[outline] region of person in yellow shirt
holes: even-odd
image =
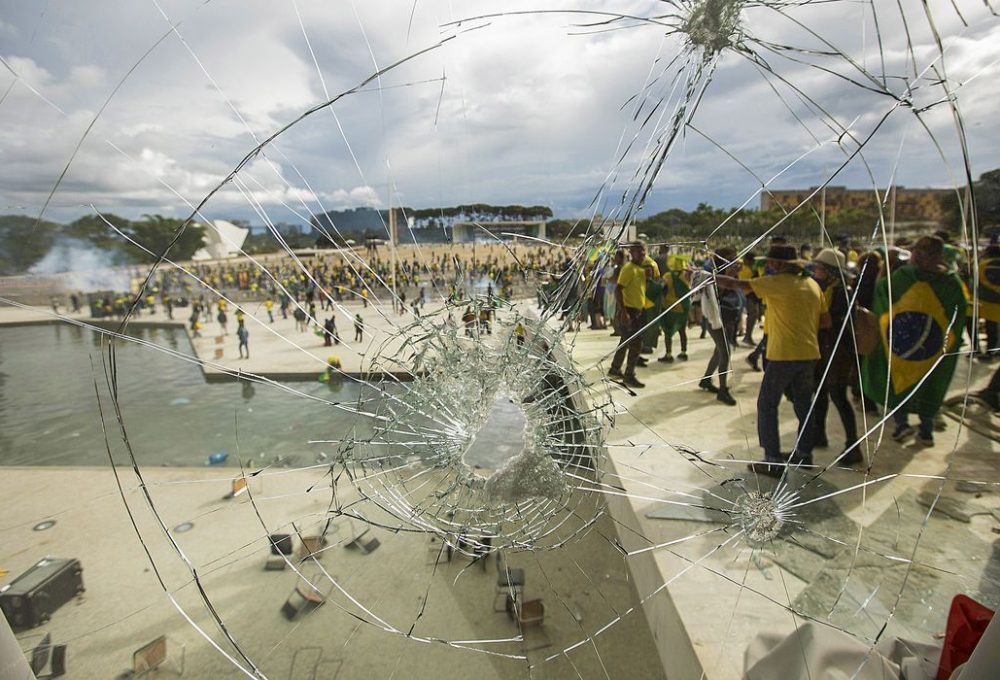
[[[645,311],[648,301],[646,296],[647,260],[645,245],[641,242],[634,242],[628,245],[629,260],[620,269],[615,290],[617,326],[620,330],[619,344],[608,373],[609,377],[622,379],[624,384],[631,387],[640,388],[646,386],[636,379],[635,372],[642,347],[642,330],[644,325]],[[622,374],[622,363],[625,362],[625,370]]]
[[[273,324],[274,322],[273,310],[274,302],[269,296],[265,301],[265,308],[267,312],[269,320],[269,323]]]
[[[766,364],[757,403],[757,425],[760,444],[764,450],[764,463],[750,463],[749,468],[752,472],[781,478],[786,463],[798,465],[812,465],[813,433],[813,419],[810,415],[814,386],[815,366],[820,357],[819,330],[831,326],[826,299],[818,283],[804,275],[794,246],[772,245],[767,254],[767,267],[775,273],[748,280],[719,276],[716,281],[720,287],[736,288],[756,294],[768,306]],[[778,419],[778,408],[785,390],[791,390],[794,409],[799,424],[797,445],[789,455],[781,453]]]

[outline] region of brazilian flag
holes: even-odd
[[[654,278],[646,281],[646,296],[648,300],[653,305],[646,308],[646,318],[647,322],[658,317],[663,310],[663,296],[664,288],[660,279]],[[657,346],[660,327],[658,323],[651,323],[643,334],[643,345],[645,349],[655,349]]]
[[[690,287],[684,279],[680,271],[671,270],[663,278],[664,287],[663,292],[663,309],[670,309],[662,318],[660,322],[666,336],[671,336],[686,326],[691,304],[690,297],[686,297],[690,291]]]
[[[872,311],[876,315],[881,338],[874,352],[863,359],[863,390],[868,397],[879,403],[884,403],[888,394],[887,408],[892,409],[905,400],[905,411],[928,418],[934,416],[940,408],[953,377],[958,358],[955,353],[960,345],[966,317],[966,301],[961,282],[956,274],[948,272],[928,272],[909,265],[898,268],[892,275],[892,302],[890,306],[888,279],[880,279],[876,287]],[[920,384],[922,379],[933,369],[932,374]]]
[[[1000,322],[1000,259],[982,259],[979,264],[979,311],[981,318],[993,322]]]

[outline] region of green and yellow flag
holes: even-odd
[[[681,271],[671,270],[666,273],[663,278],[663,298],[662,309],[670,309],[661,319],[660,323],[665,334],[671,336],[686,327],[691,304],[689,293],[691,288],[684,279]]]
[[[961,282],[956,274],[948,272],[928,272],[909,265],[898,268],[892,275],[892,302],[890,306],[888,279],[879,280],[876,287],[872,311],[877,317],[881,340],[873,353],[863,359],[863,390],[868,397],[892,409],[905,400],[905,411],[932,418],[939,410],[954,374],[966,316],[966,302]]]

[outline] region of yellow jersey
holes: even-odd
[[[643,266],[634,264],[630,261],[624,264],[621,268],[618,275],[617,284],[622,293],[622,299],[626,307],[637,309],[644,309],[648,301],[645,294],[646,290],[646,272]]]
[[[812,278],[790,273],[783,273],[755,278],[749,281],[751,290],[767,304],[767,343],[766,358],[770,361],[795,361],[818,360],[820,356],[818,337],[820,317],[830,309],[820,286]]]

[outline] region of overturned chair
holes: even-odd
[[[344,545],[344,549],[356,550],[364,554],[370,554],[380,547],[380,541],[375,536],[369,536],[371,529],[367,526],[362,530],[358,532],[353,523],[350,523],[351,537]]]
[[[185,648],[182,644],[175,642],[170,646],[167,635],[161,635],[133,652],[131,673],[129,677],[141,677],[151,673],[166,670],[179,675],[183,675],[185,667]],[[172,646],[180,649],[179,658],[171,653]]]
[[[326,602],[326,594],[304,579],[300,579],[292,593],[281,608],[281,612],[286,619],[293,620],[301,614],[314,610]]]
[[[517,605],[523,597],[523,592],[525,584],[525,571],[521,568],[509,568],[506,561],[498,555],[497,564],[497,576],[495,596],[493,608],[495,612],[509,611]]]
[[[270,553],[265,566],[265,570],[270,571],[277,571],[284,570],[287,565],[289,557],[293,555],[293,538],[291,534],[277,533],[275,534],[270,534],[268,538],[270,549]]]

